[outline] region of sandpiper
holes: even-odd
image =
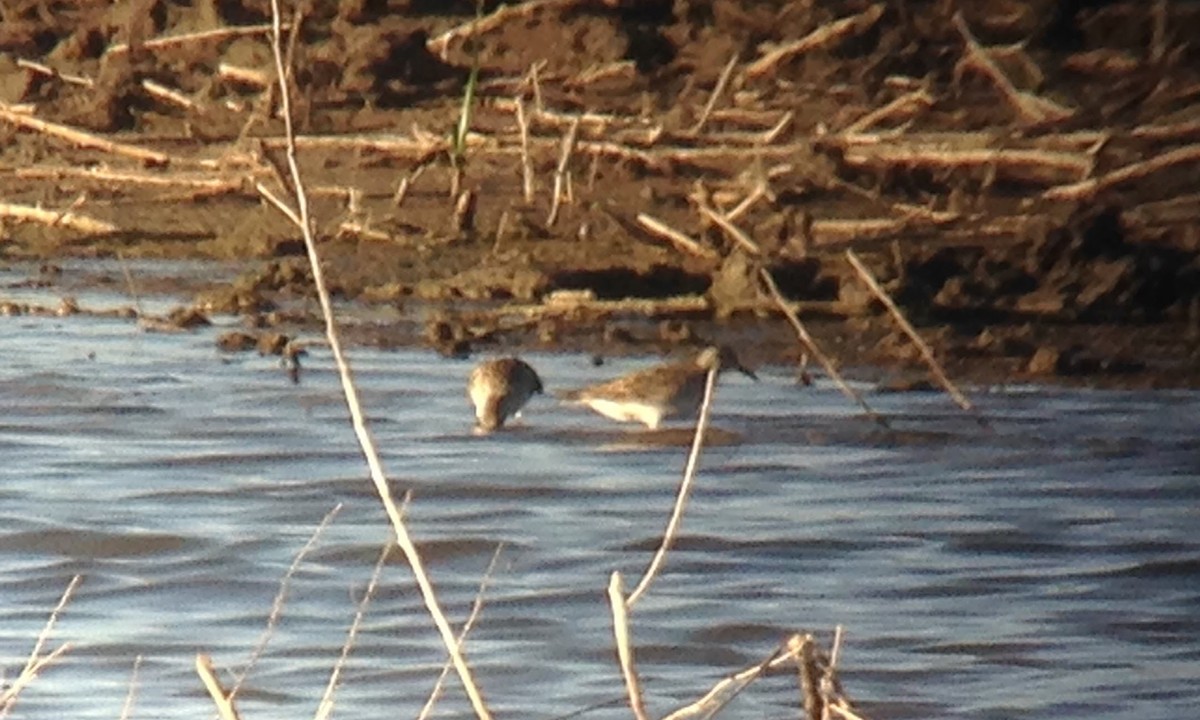
[[[705,349],[691,359],[654,366],[607,382],[559,394],[560,398],[566,401],[582,404],[607,417],[621,422],[636,421],[644,424],[651,429],[656,429],[663,420],[689,418],[695,416],[702,402],[707,373],[713,366],[719,370],[736,369],[756,381],[758,376],[743,366],[731,347],[713,346]]]
[[[490,432],[501,427],[507,419],[516,415],[534,393],[543,393],[543,385],[536,371],[524,361],[514,357],[506,357],[485,361],[473,369],[468,382],[467,393],[474,406],[477,420],[477,431]]]

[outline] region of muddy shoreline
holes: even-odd
[[[1190,3],[978,3],[960,15],[948,3],[790,3],[581,1],[492,5],[477,20],[472,3],[364,2],[305,12],[292,38],[299,152],[328,273],[339,298],[384,310],[385,321],[354,324],[350,340],[384,346],[423,344],[449,356],[527,348],[613,353],[663,352],[716,339],[738,342],[753,363],[798,361],[800,345],[760,278],[767,271],[825,351],[841,365],[904,387],[923,387],[924,364],[846,259],[850,249],[893,298],[957,381],[987,384],[1047,382],[1117,387],[1200,387],[1200,52],[1178,29],[1200,24],[1200,8]],[[12,8],[0,37],[0,262],[43,264],[46,287],[123,283],[110,273],[55,274],[67,258],[194,259],[239,263],[246,269],[235,281],[137,277],[145,293],[169,287],[202,314],[239,313],[250,335],[319,333],[299,235],[258,189],[287,194],[264,3],[148,3],[145,14],[87,4],[52,13],[30,0]],[[462,113],[464,86],[476,65],[479,79],[464,147],[449,140]]]

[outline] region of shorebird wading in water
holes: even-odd
[[[713,346],[705,349],[691,359],[658,365],[600,384],[562,393],[559,397],[565,401],[584,405],[605,416],[621,422],[637,421],[654,430],[664,420],[689,418],[695,416],[703,400],[707,374],[714,366],[718,371],[736,369],[756,381],[758,376],[743,366],[731,347]]]
[[[530,365],[517,358],[507,357],[486,361],[475,367],[470,376],[467,389],[468,395],[475,408],[478,432],[490,432],[502,426],[508,418],[518,415],[521,409],[533,394],[543,392],[543,385],[536,371]]]

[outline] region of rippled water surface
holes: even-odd
[[[1200,704],[1200,393],[1100,392],[1046,388],[976,389],[974,396],[995,427],[989,434],[933,393],[875,394],[869,399],[895,420],[890,433],[861,418],[828,383],[798,388],[783,369],[765,368],[757,385],[738,375],[723,380],[715,409],[718,444],[706,450],[677,549],[631,621],[650,710],[660,715],[699,696],[721,676],[765,657],[791,630],[846,628],[842,680],[863,711],[874,718],[1183,718]],[[84,578],[49,642],[72,642],[70,653],[23,692],[16,714],[23,717],[117,718],[139,654],[133,718],[210,717],[213,712],[192,667],[197,652],[210,653],[219,668],[240,669],[261,639],[282,578],[321,520],[338,502],[345,505],[290,578],[280,620],[241,695],[244,718],[296,718],[313,713],[389,529],[354,441],[327,351],[315,349],[297,386],[268,359],[216,352],[213,331],[186,335],[141,335],[125,320],[17,317],[0,319],[0,663],[11,682],[71,576]],[[413,492],[407,515],[452,621],[465,619],[495,549],[504,546],[467,649],[487,699],[503,717],[629,717],[613,655],[605,588],[613,569],[635,583],[662,533],[686,456],[687,431],[648,433],[538,397],[517,427],[490,437],[473,437],[463,386],[471,365],[424,352],[353,349],[352,358],[373,431],[396,493]],[[346,667],[336,713],[341,718],[416,717],[445,657],[405,565],[395,559],[387,565]],[[584,356],[528,355],[551,389],[587,383],[640,367],[652,359],[618,359],[596,369]],[[795,718],[798,701],[793,677],[782,675],[754,684],[726,710],[729,717]],[[440,715],[461,717],[469,710],[452,680]]]

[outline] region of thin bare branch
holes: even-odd
[[[1098,178],[1092,178],[1075,183],[1051,188],[1042,195],[1047,199],[1056,200],[1078,200],[1090,198],[1103,191],[1131,181],[1141,179],[1155,173],[1181,164],[1200,163],[1200,144],[1193,144],[1168,151],[1149,159],[1127,165]]]
[[[393,545],[390,538],[382,549],[373,569],[368,585],[359,602],[350,628],[341,649],[339,657],[332,670],[324,692],[314,716],[315,720],[327,720],[332,714],[334,707],[334,695],[340,683],[341,674],[348,659],[367,609],[376,591],[381,574]]]
[[[67,586],[38,636],[31,652],[17,678],[0,691],[0,718],[7,717],[16,703],[21,691],[36,679],[44,669],[58,661],[71,647],[71,643],[65,643],[46,654],[42,654],[60,614],[64,610],[81,581],[83,576],[75,575]]]
[[[200,653],[196,655],[195,664],[196,670],[203,684],[214,704],[221,720],[240,720],[240,716],[236,709],[233,697],[227,693],[217,677],[211,658],[208,654]]]
[[[735,52],[724,67],[698,119],[689,131],[693,134],[699,134],[708,120],[728,82],[737,63],[739,53]]]
[[[702,245],[681,232],[671,227],[662,221],[645,213],[639,213],[636,219],[641,226],[650,232],[669,241],[680,250],[704,259],[714,261],[719,259],[719,255],[713,250]]]
[[[129,685],[119,718],[119,720],[127,720],[131,717],[137,695],[138,679],[139,671],[144,657],[140,653],[135,659],[131,673]]]
[[[626,601],[627,608],[632,609],[633,605],[643,596],[661,568],[678,532],[695,477],[699,459],[710,417],[715,382],[720,368],[714,366],[707,373],[703,399],[700,409],[691,448],[673,509],[659,546],[642,578]]]
[[[770,272],[765,268],[760,268],[760,277],[764,287],[792,326],[801,342],[810,354],[819,362],[842,393],[861,407],[870,418],[882,427],[890,428],[888,421],[868,404],[864,397],[848,384],[842,377],[835,364],[820,348],[780,292]]]
[[[976,419],[982,424],[986,424],[985,419],[978,415],[974,406],[946,374],[934,356],[931,348],[923,340],[869,271],[861,262],[852,250],[846,250],[846,256],[851,265],[872,292],[888,310],[906,335],[913,341],[935,378],[959,406],[964,410],[976,413]]]
[[[614,635],[618,653],[619,662],[629,698],[631,708],[637,720],[649,720],[643,701],[629,630],[627,608],[620,572],[613,572],[608,589],[608,596],[614,624]]]
[[[263,630],[245,665],[237,675],[228,695],[230,702],[234,700],[249,674],[262,656],[273,635],[284,607],[290,582],[303,560],[314,547],[320,536],[344,506],[339,502],[324,516],[307,541],[297,553],[281,579],[268,616],[266,625]]]
[[[474,625],[482,609],[484,596],[488,585],[493,575],[504,546],[501,542],[495,550],[487,568],[486,568],[470,612],[457,637],[457,642],[460,647],[464,644],[467,636]],[[444,665],[426,702],[418,716],[417,720],[424,720],[430,716],[439,698],[446,679],[453,668],[448,661]]]
[[[0,202],[0,218],[12,219],[21,222],[31,222],[53,227],[61,227],[90,235],[107,234],[117,232],[119,227],[111,223],[93,218],[70,211],[55,211],[29,206]]]
[[[268,24],[225,27],[198,32],[152,39],[139,43],[141,49],[153,51],[181,44],[204,42],[220,41],[235,37],[251,35],[266,35],[272,32],[272,26]],[[125,42],[108,47],[104,55],[117,55],[127,53],[131,47]]]
[[[997,89],[1008,104],[1015,110],[1022,121],[1029,124],[1038,124],[1063,120],[1073,115],[1074,111],[1054,102],[1025,91],[1017,89],[991,57],[988,51],[977,41],[967,25],[960,10],[953,17],[954,24],[964,41],[966,52],[955,69],[956,78],[967,67],[974,68],[988,78]]]
[[[770,670],[780,667],[796,658],[803,644],[794,644],[790,642],[777,649],[761,662],[726,677],[714,685],[712,689],[698,700],[667,715],[663,720],[695,720],[712,718],[738,694],[750,684],[764,675]]]
[[[409,533],[393,495],[366,420],[349,364],[343,350],[313,231],[307,197],[296,157],[296,148],[287,71],[284,64],[281,14],[278,0],[272,0],[272,49],[281,97],[281,106],[285,129],[287,163],[295,192],[296,212],[287,214],[295,218],[304,240],[316,289],[326,326],[326,335],[338,372],[353,427],[369,469],[372,481],[396,534],[397,543],[404,554],[420,590],[423,600],[447,649],[474,710],[481,720],[490,720],[491,716],[465,657],[458,645],[440,604],[419,552]]]
[[[0,119],[23,129],[29,130],[67,141],[78,146],[99,150],[103,152],[132,157],[151,165],[168,165],[172,158],[166,154],[123,143],[113,142],[68,126],[43,120],[16,112],[9,106],[0,103]]]
[[[885,5],[881,3],[870,7],[859,14],[838,20],[818,28],[803,38],[776,48],[767,53],[746,68],[742,76],[745,80],[752,80],[773,72],[780,63],[807,52],[831,46],[850,36],[860,34],[870,29],[883,15]]]
[[[567,169],[571,156],[574,151],[580,121],[576,118],[571,124],[563,138],[560,158],[555,171],[550,211],[546,223],[546,227],[552,227],[557,219],[563,194],[564,183],[566,179]]]

